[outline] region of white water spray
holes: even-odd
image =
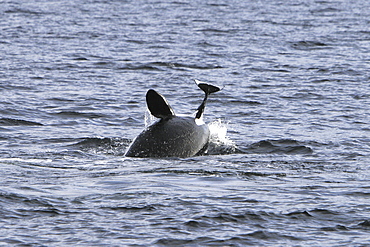
[[[215,155],[220,154],[227,154],[235,152],[236,146],[234,142],[227,137],[227,123],[223,122],[220,118],[208,124],[210,132],[210,139],[207,154]]]

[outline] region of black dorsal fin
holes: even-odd
[[[149,89],[146,95],[146,98],[147,106],[152,115],[158,118],[164,119],[167,118],[174,116],[175,114],[173,110],[164,97],[153,89]]]

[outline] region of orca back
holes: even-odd
[[[131,144],[126,153],[125,156],[132,157],[190,157],[195,155],[199,155],[206,151],[210,133],[208,125],[201,123],[197,123],[193,117],[182,117],[174,116],[163,121],[159,121],[150,126],[138,135]]]

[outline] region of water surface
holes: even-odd
[[[370,40],[368,1],[258,1],[87,1],[24,1],[7,0],[0,5],[0,167],[0,245],[9,246],[247,246],[366,246],[370,241],[369,170]],[[193,78],[222,86],[223,90],[210,97],[205,114],[205,121],[214,124],[214,138],[208,155],[189,158],[147,159],[125,158],[124,153],[132,139],[144,128],[146,109],[144,98],[147,90],[151,87],[164,95],[178,114],[193,114],[204,96],[194,83]]]

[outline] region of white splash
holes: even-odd
[[[227,127],[228,123],[223,122],[220,118],[208,124],[210,132],[210,139],[207,154],[227,154],[235,152],[236,146],[234,142],[227,137]]]

